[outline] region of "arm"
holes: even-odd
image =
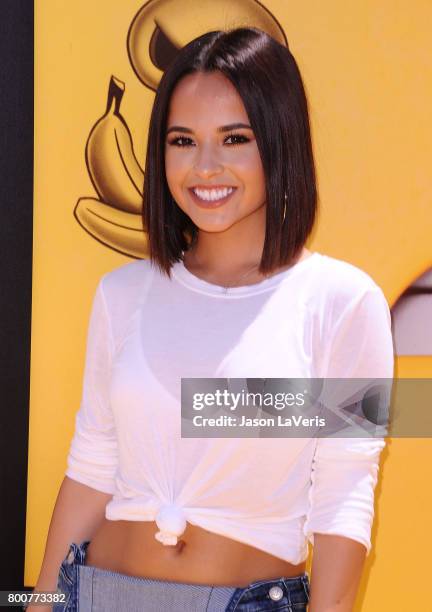
[[[366,550],[364,546],[354,540],[340,536],[314,533],[315,541],[311,571],[313,578],[311,582],[311,596],[307,612],[352,612],[366,556]]]
[[[65,476],[61,485],[54,508],[48,533],[42,567],[34,590],[56,590],[59,568],[66,555],[71,541],[79,543],[83,540],[91,540],[92,536],[105,514],[105,507],[112,495],[93,489]],[[36,610],[40,610],[40,606],[37,606]]]
[[[313,545],[313,555],[309,612],[352,612],[365,560],[371,549],[370,537],[374,514],[374,491],[378,476],[380,454],[385,445],[383,437],[323,437],[318,438],[312,466],[309,510],[304,528],[306,535]],[[355,298],[338,319],[329,346],[328,364],[325,370],[327,378],[392,379],[394,361],[390,311],[381,290],[376,287],[369,290],[359,299]],[[327,406],[345,405],[343,395],[338,397],[336,389],[342,388],[330,386],[330,390],[325,402]]]
[[[116,429],[109,399],[109,387],[114,346],[109,318],[103,290],[103,279],[101,279],[94,296],[88,330],[81,405],[76,415],[74,436],[71,442],[67,462],[67,469],[55,505],[48,534],[43,562],[35,590],[56,590],[59,568],[66,555],[71,542],[79,543],[85,539],[90,540],[98,525],[104,517],[106,505],[115,492],[115,478],[118,461],[118,453]],[[31,606],[28,611],[43,612],[41,606]]]

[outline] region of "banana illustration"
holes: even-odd
[[[79,199],[74,210],[74,215],[79,224],[94,238],[111,249],[128,256],[139,259],[148,258],[149,254],[148,236],[143,227],[142,210],[142,190],[144,182],[144,174],[134,154],[132,138],[128,127],[119,110],[125,87],[123,82],[112,75],[109,85],[106,112],[93,127],[87,140],[85,153],[86,163],[92,183],[100,199],[88,197]]]
[[[132,138],[128,127],[120,112],[120,105],[125,89],[125,84],[115,77],[111,76],[108,91],[107,109],[105,114],[99,119],[92,129],[87,140],[85,153],[86,163],[94,188],[102,201],[122,211],[139,214],[142,208],[142,193],[144,181],[144,174],[134,154]]]
[[[142,215],[119,210],[94,198],[79,198],[73,214],[80,225],[93,237],[113,250],[131,257],[139,259],[149,258],[148,246],[148,234],[143,230]]]

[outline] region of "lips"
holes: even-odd
[[[210,209],[216,208],[224,204],[232,197],[235,192],[237,188],[233,186],[227,185],[212,185],[211,188],[197,185],[188,189],[194,202],[199,206],[203,208]],[[225,196],[221,198],[213,200],[211,199],[206,200],[200,197],[195,193],[194,189],[197,189],[199,191],[205,191],[209,192],[214,190],[231,189],[233,190]]]

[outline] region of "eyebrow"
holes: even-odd
[[[217,128],[217,132],[227,132],[236,129],[243,128],[252,129],[250,125],[242,123],[235,123],[223,126]],[[193,133],[193,130],[186,127],[180,126],[171,126],[166,133],[167,135],[171,132],[175,131],[183,133]]]

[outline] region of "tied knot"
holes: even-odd
[[[165,545],[169,545],[173,546],[177,545],[178,537],[183,534],[186,528],[186,519],[184,513],[181,508],[173,504],[162,506],[157,514],[155,519],[160,531],[155,534],[155,539]]]

